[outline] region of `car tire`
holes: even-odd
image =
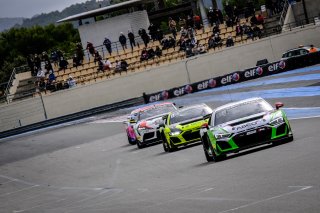
[[[135,140],[132,141],[128,135],[127,138],[128,136],[128,141],[130,145],[134,145],[138,142]]]
[[[136,143],[138,148],[140,149],[144,148],[144,146],[146,145],[142,144],[138,139]]]
[[[201,139],[203,146],[204,153],[206,158],[207,162],[212,162],[213,160],[212,152],[211,147],[210,147],[206,138],[206,136],[202,136]]]

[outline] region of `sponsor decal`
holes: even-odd
[[[229,75],[228,75],[222,78],[221,80],[221,84],[224,85],[229,83],[236,82],[240,80],[240,75],[238,73],[234,73]]]
[[[161,99],[161,93],[156,94],[152,95],[149,97],[149,102],[154,102],[162,100]]]
[[[236,127],[236,129],[237,131],[249,128],[254,127],[258,124],[258,120],[253,122],[243,124]]]
[[[248,70],[244,72],[244,76],[245,78],[249,78],[257,76],[261,76],[263,73],[263,68],[261,67],[255,67],[257,68],[253,68]]]
[[[187,85],[179,88],[174,89],[173,91],[173,95],[176,97],[191,93],[193,92],[193,89],[191,85]]]
[[[268,71],[270,72],[274,72],[279,70],[283,70],[286,66],[286,65],[285,61],[280,61],[269,65],[268,67]]]

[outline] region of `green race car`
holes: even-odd
[[[236,153],[244,149],[247,149],[256,146],[269,143],[278,144],[282,141],[293,141],[293,136],[289,122],[284,111],[278,109],[284,105],[279,102],[275,104],[275,109],[262,98],[252,98],[241,101],[224,105],[214,110],[214,112],[209,117],[208,125],[204,125],[200,132],[204,151],[207,161],[216,161],[223,160],[228,153]]]
[[[176,150],[179,146],[183,146],[192,143],[200,141],[200,136],[199,131],[202,125],[207,122],[203,117],[212,113],[212,109],[205,104],[198,104],[200,105],[195,105],[182,108],[176,112],[172,112],[168,114],[168,115],[164,117],[164,123],[160,129],[162,138],[164,151],[169,152]]]

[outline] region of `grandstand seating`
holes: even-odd
[[[137,72],[141,71],[155,67],[165,64],[171,63],[182,59],[186,57],[184,52],[179,51],[179,47],[167,49],[162,51],[162,56],[159,58],[150,59],[146,61],[140,61],[140,54],[145,45],[141,45],[138,47],[137,45],[132,51],[130,47],[124,51],[122,50],[117,53],[114,53],[110,56],[108,53],[106,56],[110,61],[112,63],[113,67],[110,71],[100,72],[97,71],[98,67],[98,63],[94,63],[93,61],[85,61],[84,64],[77,67],[71,67],[64,70],[55,71],[56,77],[57,77],[56,82],[65,82],[70,75],[75,79],[78,85],[81,84],[81,85],[90,84],[103,80],[110,79],[124,75],[131,72]],[[220,35],[223,41],[223,47],[221,48],[212,49],[206,50],[211,53],[215,51],[219,51],[225,47],[226,39],[230,33],[234,39],[235,45],[240,44],[247,41],[247,36],[243,34],[243,37],[237,37],[235,31],[235,27],[226,27],[225,24],[220,24]],[[199,43],[207,47],[208,40],[212,33],[212,29],[213,28],[209,27],[204,29],[198,30],[196,32],[196,37]],[[129,64],[127,72],[117,72],[114,70],[114,64],[116,60],[125,60]],[[154,50],[156,46],[161,46],[159,41],[152,41],[148,44],[148,48],[153,48]],[[241,24],[247,21],[245,19],[241,19],[240,22]],[[50,92],[46,92],[48,93],[43,93],[43,95],[50,94]],[[178,32],[177,38],[180,37]],[[57,66],[53,68],[57,70]],[[263,26],[259,26],[260,28]]]

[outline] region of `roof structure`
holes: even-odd
[[[128,8],[128,6],[133,6],[143,4],[141,3],[146,2],[146,0],[131,0],[117,4],[111,5],[106,7],[100,8],[82,13],[70,16],[63,19],[57,21],[57,23],[65,22],[70,21],[74,21],[93,17],[106,14],[107,12],[111,12],[116,11],[123,9]]]

